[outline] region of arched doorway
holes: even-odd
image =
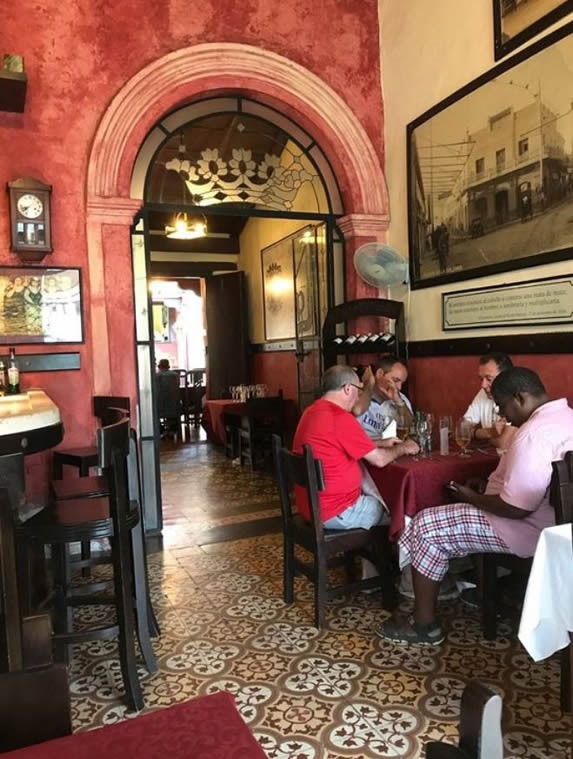
[[[125,352],[125,324],[118,323],[107,295],[106,283],[128,278],[133,266],[133,297],[128,301],[125,293],[119,303],[142,335],[150,329],[147,290],[146,252],[143,237],[132,229],[133,220],[143,203],[137,187],[144,188],[136,159],[144,143],[164,115],[209,94],[244,95],[255,93],[259,104],[271,107],[305,129],[328,158],[339,184],[341,205],[338,225],[344,235],[349,255],[362,242],[384,239],[388,221],[388,201],[384,177],[377,154],[364,129],[342,98],[314,74],[284,57],[251,46],[229,43],[212,43],[176,51],[146,66],[122,88],[110,105],[97,130],[89,160],[87,190],[87,227],[88,265],[91,291],[90,324],[93,352],[94,393],[111,393],[113,388],[130,386],[132,395],[140,388],[138,402],[144,476],[144,493],[147,525],[153,532],[161,527],[157,446],[154,438],[152,388],[147,378],[152,376],[152,357],[147,343],[137,338],[136,361]],[[349,275],[346,296],[351,298],[374,294]]]

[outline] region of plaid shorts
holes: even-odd
[[[425,577],[438,582],[446,575],[450,558],[465,556],[474,553],[511,553],[510,549],[501,538],[497,536],[483,512],[472,505],[464,503],[451,504],[427,508],[417,513],[405,528],[399,540],[401,552],[401,567],[410,564]]]

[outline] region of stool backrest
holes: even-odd
[[[556,524],[564,524],[573,522],[573,451],[568,451],[563,460],[553,462],[552,467],[552,476],[550,488],[550,501],[555,510]]]
[[[277,482],[279,491],[283,528],[287,533],[292,515],[291,494],[296,487],[305,491],[309,506],[311,518],[317,540],[322,537],[323,531],[319,502],[319,493],[325,486],[322,462],[314,458],[309,445],[304,445],[302,455],[293,453],[282,446],[280,437],[273,434],[273,452]]]
[[[93,410],[94,416],[98,418],[101,426],[105,426],[116,421],[115,409],[121,409],[129,415],[130,411],[130,401],[129,397],[117,396],[93,396]]]

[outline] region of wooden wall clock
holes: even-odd
[[[51,214],[50,210],[51,186],[31,177],[24,177],[8,183],[8,190],[10,202],[11,249],[25,262],[37,262],[42,260],[45,255],[52,252],[51,237]]]

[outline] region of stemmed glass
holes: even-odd
[[[455,440],[460,449],[459,456],[468,456],[466,449],[471,440],[473,431],[473,423],[466,419],[462,418],[457,420],[455,428]]]

